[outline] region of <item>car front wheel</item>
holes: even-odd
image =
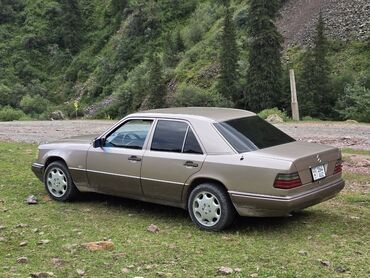
[[[51,197],[56,200],[61,201],[67,201],[71,200],[78,194],[78,190],[74,184],[70,175],[68,169],[64,163],[60,161],[55,161],[48,165],[45,172],[44,179],[45,186],[46,190]]]
[[[197,186],[190,194],[188,201],[188,208],[191,219],[201,229],[213,231],[219,231],[226,228],[231,225],[236,215],[234,207],[226,191],[222,187],[217,184],[205,183]]]

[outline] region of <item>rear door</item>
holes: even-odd
[[[171,201],[181,201],[182,190],[187,179],[192,175],[200,170],[204,161],[206,156],[192,128],[187,122],[178,120],[166,120],[162,119],[157,121],[149,149],[145,152],[142,166],[141,179],[144,196],[156,199]]]
[[[149,131],[154,120],[146,119],[132,119],[125,122],[107,136],[104,145],[100,148],[95,148],[91,147],[88,152],[87,161],[87,170],[89,182],[91,186],[97,189],[97,191],[109,194],[121,196],[133,195],[138,196],[142,195],[140,180],[140,173],[144,151],[143,148],[146,143]]]

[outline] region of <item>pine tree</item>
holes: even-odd
[[[161,61],[159,57],[156,53],[152,53],[149,55],[148,66],[148,84],[147,82],[148,90],[148,108],[154,109],[164,107],[166,106],[165,102],[166,90],[165,79],[164,81]]]
[[[327,40],[324,33],[325,25],[321,13],[320,13],[316,29],[316,35],[314,39],[314,45],[312,49],[308,49],[304,56],[302,74],[300,75],[299,86],[299,99],[302,115],[309,115],[313,117],[321,117],[329,116],[333,109],[335,100],[331,95],[329,83],[330,66],[327,59],[328,47]]]
[[[67,48],[73,53],[77,53],[79,50],[81,41],[82,19],[80,9],[77,0],[60,0],[63,11],[63,15],[61,25],[60,27],[61,39],[63,47]]]
[[[282,89],[281,82],[282,76],[281,53],[281,48],[282,38],[274,23],[278,10],[280,4],[279,0],[251,0],[250,7],[248,27],[251,40],[249,55],[249,68],[247,72],[247,90],[246,106],[251,110],[257,112],[264,109],[276,106],[281,98]]]
[[[238,63],[239,53],[236,40],[236,34],[235,27],[232,21],[232,14],[230,10],[229,4],[226,2],[224,22],[223,23],[223,30],[221,38],[220,61],[220,75],[218,85],[218,92],[222,95],[227,99],[232,100],[237,107],[242,102],[242,98],[239,93],[238,86],[239,76],[238,67]]]

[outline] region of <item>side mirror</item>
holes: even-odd
[[[105,142],[105,138],[96,138],[95,140],[94,138],[93,144],[93,148],[96,148],[103,147],[103,146]]]

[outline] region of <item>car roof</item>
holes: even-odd
[[[180,118],[185,119],[204,118],[212,121],[221,122],[237,118],[255,116],[256,114],[252,112],[246,110],[234,109],[230,108],[208,107],[177,107],[175,108],[166,108],[143,111],[131,115],[129,116],[163,117]]]

